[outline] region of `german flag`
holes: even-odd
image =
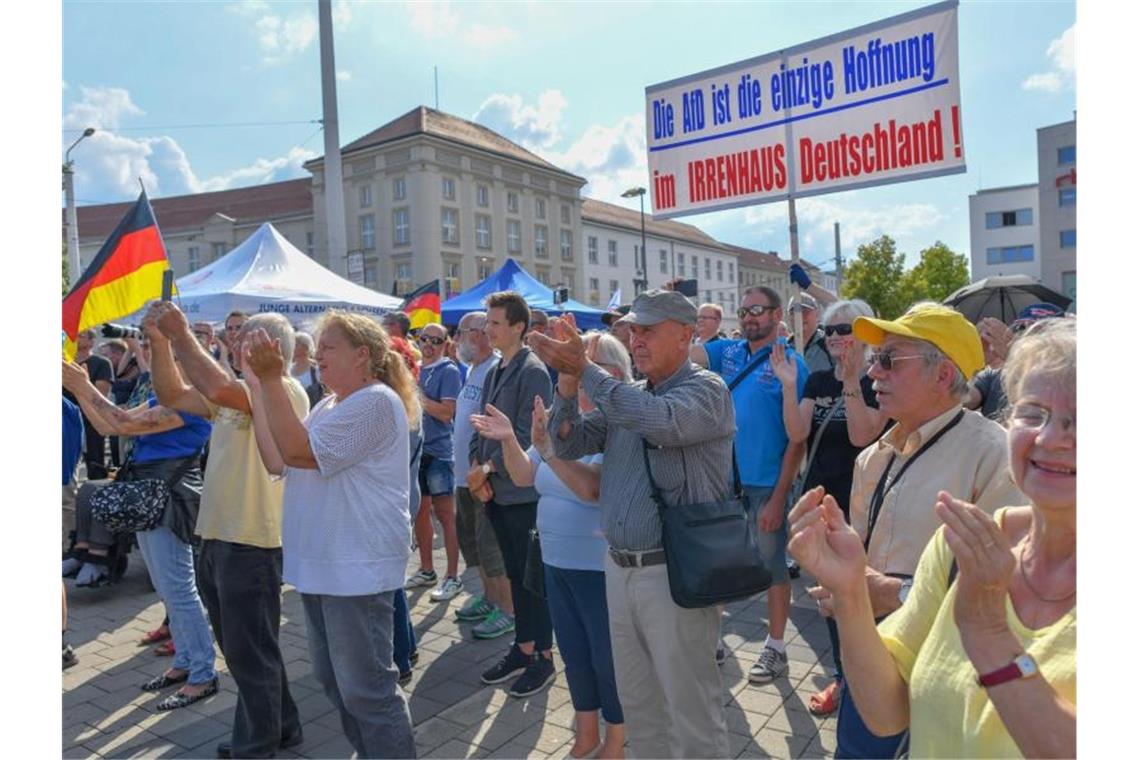
[[[162,239],[149,202],[144,191],[115,229],[62,302],[62,317],[65,336],[64,351],[69,360],[75,355],[78,334],[91,327],[129,315],[143,307],[149,301],[161,296],[163,272],[169,267]]]
[[[401,310],[410,317],[410,329],[417,329],[427,324],[434,323],[438,324],[442,322],[441,315],[441,304],[439,280],[432,280],[406,296]]]

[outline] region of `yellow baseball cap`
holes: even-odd
[[[985,364],[982,344],[976,328],[960,313],[946,306],[935,304],[919,304],[908,310],[905,314],[894,320],[858,317],[853,321],[853,332],[856,338],[870,345],[881,345],[888,334],[926,341],[936,346],[960,369],[967,379],[971,379]]]

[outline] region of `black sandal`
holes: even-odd
[[[186,682],[190,676],[188,670],[180,677],[171,677],[164,673],[142,684],[140,688],[144,691],[150,692],[159,691],[168,687]]]
[[[208,683],[203,691],[196,695],[187,694],[180,691],[174,693],[166,697],[155,706],[158,711],[167,711],[185,707],[194,703],[212,696],[218,692],[218,680],[216,677]]]

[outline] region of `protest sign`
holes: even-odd
[[[801,45],[646,88],[646,123],[652,206],[658,219],[962,172],[966,170],[962,132],[958,68],[957,0],[913,11]]]

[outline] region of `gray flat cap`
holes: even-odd
[[[641,294],[636,297],[625,321],[638,325],[647,326],[670,320],[687,325],[696,325],[697,308],[680,292],[656,289]]]
[[[797,299],[794,299],[790,309],[803,308],[813,310],[819,310],[819,305],[815,298],[806,292],[802,292]]]

